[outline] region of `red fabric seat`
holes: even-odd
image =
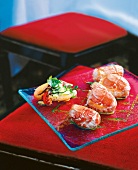
[[[66,13],[32,22],[22,25],[9,28],[2,32],[1,34],[8,37],[28,43],[55,50],[60,51],[71,53],[76,53],[105,43],[118,39],[127,35],[127,31],[124,29],[112,23],[99,18],[94,17],[79,13],[75,13],[74,12],[70,13]]]
[[[137,135],[138,127],[136,127],[107,138],[85,147],[77,151],[71,151],[64,145],[56,134],[51,129],[37,114],[29,105],[28,103],[25,103],[0,122],[0,143],[8,144],[9,145],[28,149],[29,150],[34,150],[40,153],[40,152],[45,153],[72,158],[76,158],[77,159],[109,166],[120,169],[127,169],[132,170],[137,169],[138,153],[138,149],[137,145],[138,143],[138,139]],[[92,68],[81,66],[77,66],[73,71],[66,74],[66,78],[73,75],[78,73],[78,71],[83,74],[86,71],[88,71]]]
[[[40,152],[69,157],[76,158],[82,160],[87,160],[85,161],[111,166],[117,168],[126,170],[127,169],[132,170],[137,169],[138,155],[138,146],[137,148],[138,140],[137,134],[138,130],[138,127],[131,129],[116,135],[110,137],[88,146],[80,150],[76,151],[71,151],[65,146],[54,132],[50,128],[35,112],[30,106],[26,103],[12,113],[7,117],[0,122],[0,143],[5,143],[10,145],[33,150]]]

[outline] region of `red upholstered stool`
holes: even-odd
[[[0,167],[5,167],[1,169],[9,168],[10,169],[20,169],[23,165],[25,169],[31,167],[37,169],[41,169],[40,167],[46,168],[47,167],[53,169],[59,168],[66,169],[66,168],[71,169],[75,168],[82,169],[101,169],[113,169],[132,170],[137,169],[138,155],[138,146],[137,148],[138,140],[138,127],[133,128],[109,137],[103,139],[97,142],[84,147],[76,151],[72,151],[68,149],[65,145],[54,132],[38,115],[27,102],[12,112],[7,116],[0,121],[0,161],[1,159]],[[92,70],[90,67],[78,66],[61,78],[68,78],[79,73],[83,74]]]
[[[126,30],[114,24],[99,18],[94,17],[79,13],[72,12],[58,15],[32,22],[22,25],[9,28],[0,33],[0,53],[1,61],[4,60],[0,64],[3,80],[3,85],[5,93],[5,96],[9,96],[10,100],[6,98],[7,107],[12,105],[12,98],[10,82],[10,71],[8,62],[6,58],[9,51],[23,56],[39,62],[47,64],[55,68],[64,69],[72,65],[77,63],[89,65],[99,61],[101,62],[110,57],[120,54],[121,50],[127,49],[123,47],[125,47],[126,43],[126,38],[128,34]]]
[[[84,15],[85,14],[71,13],[65,13],[67,14],[62,14],[57,16],[51,17],[44,19],[28,23],[20,26],[16,26],[8,29],[2,32],[1,35],[5,37],[2,38],[10,38],[21,42],[24,43],[35,45],[42,48],[46,48],[54,52],[54,51],[58,52],[73,53],[73,54],[81,52],[89,49],[96,46],[104,44],[123,37],[127,35],[127,31],[118,26],[104,20],[90,16]],[[56,63],[59,64],[60,66],[60,63]]]
[[[137,145],[138,141],[138,127],[131,129],[111,137],[105,139],[90,145],[80,150],[76,151],[71,151],[65,146],[54,132],[50,128],[35,112],[27,103],[17,109],[4,119],[0,123],[0,153],[1,167],[9,167],[15,169],[19,169],[23,166],[25,168],[29,167],[33,167],[42,166],[47,167],[51,166],[66,167],[73,167],[83,169],[101,169],[109,169],[109,170],[114,168],[127,170],[132,170],[137,169],[138,153],[138,149]],[[108,166],[113,168],[107,168]]]

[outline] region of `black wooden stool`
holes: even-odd
[[[99,18],[94,17],[90,16],[80,13],[70,12],[35,21],[22,25],[12,27],[5,30],[0,33],[0,56],[1,60],[0,63],[5,100],[6,105],[9,109],[13,104],[12,95],[11,79],[8,58],[8,53],[10,52],[21,55],[37,62],[44,63],[54,68],[61,70],[71,66],[77,63],[81,64],[90,65],[98,61],[99,62],[105,61],[108,58],[118,55],[123,51],[127,52],[126,44],[127,42],[128,32],[124,29],[114,24]]]

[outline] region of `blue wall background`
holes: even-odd
[[[12,25],[12,16],[13,10],[12,12],[13,6],[13,1],[11,0],[3,0],[5,1],[1,0],[0,1],[0,30],[2,30],[6,28],[7,28]]]

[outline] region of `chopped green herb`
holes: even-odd
[[[51,75],[48,80],[47,81],[47,82],[50,86],[54,88],[58,86],[59,82],[60,83],[62,82],[55,77],[53,79]]]
[[[72,94],[73,97],[77,96],[76,95],[76,89],[78,89],[78,86],[74,86],[74,87],[73,89],[72,84],[66,83],[68,84],[65,84],[60,80],[55,77],[53,79],[52,76],[50,76],[47,81],[47,83],[51,86],[51,90],[53,95],[57,94],[61,95],[59,94]]]
[[[53,107],[52,112],[54,112],[59,108],[61,104],[58,104],[54,109]]]
[[[85,82],[88,84],[92,85],[94,82]]]
[[[73,90],[74,88],[74,90],[78,89],[78,86],[74,86]]]

